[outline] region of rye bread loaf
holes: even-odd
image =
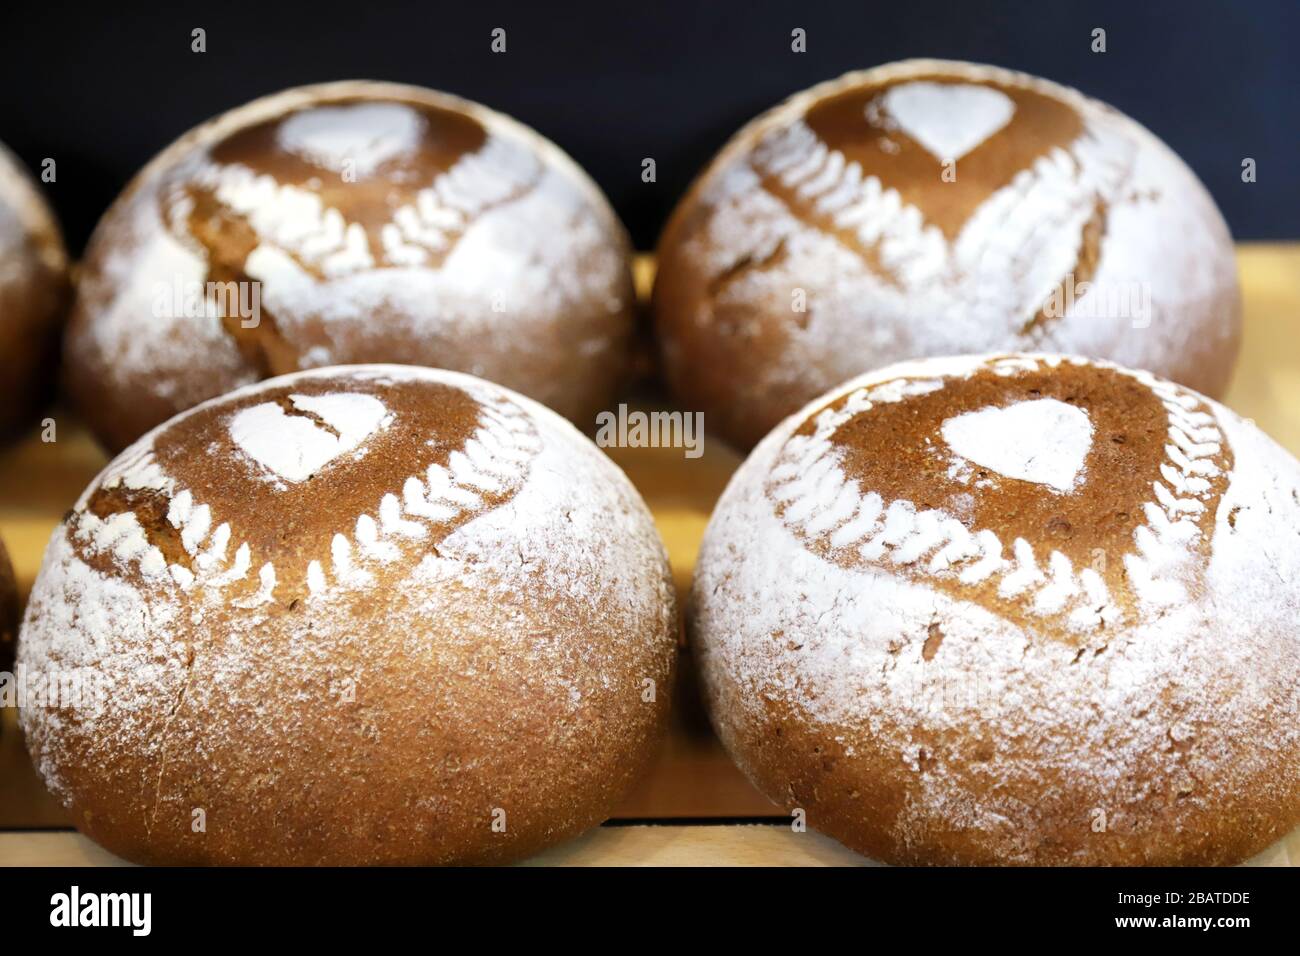
[[[262,382],[195,407],[145,436],[105,468],[54,533],[25,615],[19,653],[33,686],[44,675],[80,675],[89,692],[80,707],[28,706],[21,715],[35,767],[85,834],[132,861],[194,864],[413,864],[494,862],[524,856],[604,820],[650,755],[666,716],[676,650],[675,598],[665,554],[646,507],[621,471],[571,425],[537,403],[469,375],[413,367],[358,366],[305,372]]]
[[[917,361],[870,373],[837,388],[786,420],[757,447],[733,478],[710,521],[696,567],[690,623],[716,728],[740,767],[776,803],[806,810],[808,823],[872,858],[907,864],[1227,864],[1247,859],[1300,823],[1300,463],[1257,429],[1210,399],[1151,375],[1079,358],[1017,354]]]
[[[912,60],[849,74],[800,93],[746,126],[730,141],[677,207],[661,239],[653,307],[666,375],[679,395],[708,414],[711,427],[738,446],[749,448],[781,419],[836,384],[869,369],[924,356],[1037,349],[1090,355],[1153,371],[1215,397],[1225,388],[1239,348],[1240,306],[1233,246],[1222,216],[1197,178],[1162,142],[1130,118],[1069,88],[1009,70],[948,61]]]
[[[103,218],[88,247],[66,342],[66,386],[103,443],[114,452],[175,413],[232,388],[299,369],[362,362],[420,364],[468,372],[522,391],[586,428],[620,385],[630,341],[633,300],[627,237],[597,186],[556,146],[522,124],[470,101],[418,87],[374,82],[342,82],[293,89],[241,106],[191,131],[150,162]]]

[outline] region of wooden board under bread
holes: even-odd
[[[797,833],[775,820],[781,812],[748,784],[712,735],[694,688],[689,659],[684,658],[671,731],[651,771],[620,807],[613,822],[528,862],[534,864],[842,865],[868,862],[816,833]],[[1238,247],[1246,316],[1243,353],[1225,403],[1249,418],[1291,451],[1300,455],[1300,244],[1244,244]],[[9,548],[21,592],[29,591],[51,531],[106,459],[76,420],[55,410],[56,441],[44,443],[36,430],[24,441],[0,453],[0,537]],[[688,460],[681,449],[608,449],[646,497],[668,549],[680,592],[688,587],[700,539],[713,506],[740,458],[706,437],[704,456]],[[66,815],[44,789],[28,762],[11,711],[0,712],[0,865],[66,864],[109,865],[120,862],[68,828]],[[1299,829],[1250,862],[1262,865],[1300,865]],[[637,262],[638,287],[644,295],[654,272],[649,256]]]
[[[741,823],[715,824],[662,822],[649,824],[606,824],[521,863],[525,866],[865,866],[878,865],[815,831],[793,832],[788,825],[773,823]],[[122,866],[130,865],[74,831],[42,832],[0,832],[0,865],[29,866]],[[1246,866],[1300,866],[1300,829],[1247,862]]]

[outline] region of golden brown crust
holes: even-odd
[[[35,764],[84,832],[127,859],[158,863],[268,864],[485,863],[522,857],[604,820],[649,758],[661,734],[673,680],[677,623],[669,569],[650,517],[631,486],[597,449],[544,407],[480,380],[435,370],[366,365],[278,378],[203,405],[142,439],[99,477],[55,536],[34,591],[21,648],[28,670],[90,672],[107,682],[110,694],[99,710],[26,709],[22,717]]]
[[[845,76],[799,94],[741,129],[700,177],[672,214],[659,243],[653,309],[665,375],[676,393],[705,412],[719,436],[749,449],[781,419],[835,384],[869,369],[916,357],[1014,349],[1087,354],[1154,371],[1213,396],[1226,388],[1240,341],[1240,305],[1230,236],[1204,189],[1169,150],[1136,123],[1071,90],[1011,71],[945,61],[907,61]]]

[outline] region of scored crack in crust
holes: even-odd
[[[768,479],[768,491],[783,522],[812,549],[850,568],[872,564],[933,579],[936,584],[970,595],[1012,617],[1062,615],[1070,630],[1086,632],[1122,624],[1136,609],[1139,590],[1147,603],[1160,608],[1186,600],[1208,548],[1209,532],[1234,459],[1212,413],[1198,395],[1145,373],[1118,370],[1099,381],[1089,362],[1032,357],[994,359],[976,376],[954,382],[941,379],[896,379],[853,390],[808,417],[780,451]],[[948,466],[941,421],[978,408],[1064,400],[1089,416],[1087,456],[1077,463],[1087,477],[1067,491],[1005,478],[982,468],[976,481]],[[924,430],[919,442],[882,452],[882,438],[904,428]],[[1056,436],[1007,433],[1005,440],[1032,443]]]

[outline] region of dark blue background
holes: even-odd
[[[58,159],[58,182],[48,188],[77,249],[111,198],[150,156],[192,125],[241,102],[287,86],[339,78],[393,79],[446,89],[486,103],[531,124],[569,151],[605,188],[641,248],[651,247],[668,212],[696,172],[740,124],[792,92],[849,69],[920,55],[970,59],[1019,68],[1063,82],[1114,104],[1163,137],[1202,176],[1239,239],[1300,238],[1300,179],[1297,175],[1300,2],[1290,0],[944,3],[908,0],[885,3],[627,3],[585,4],[399,3],[371,0],[303,6],[216,1],[204,4],[115,3],[98,9],[11,2],[0,20],[0,137],[33,166],[47,155]],[[200,25],[208,31],[208,53],[191,54],[189,30]],[[797,26],[808,30],[808,53],[790,53],[790,30]],[[657,159],[658,183],[642,184],[639,164],[647,156]],[[1258,162],[1258,183],[1241,183],[1241,160],[1249,155]],[[507,54],[489,52],[490,30],[507,29]],[[1091,30],[1107,29],[1108,53],[1090,53]]]

